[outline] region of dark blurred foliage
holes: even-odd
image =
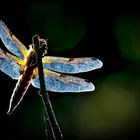
[[[62,0],[45,1],[29,1],[21,1],[13,2],[5,1],[1,3],[0,14],[0,19],[3,20],[16,37],[27,46],[31,43],[31,39],[34,34],[38,34],[40,37],[48,39],[48,55],[70,57],[78,57],[93,56],[101,59],[104,65],[101,69],[86,73],[79,74],[75,75],[87,79],[94,83],[96,88],[94,92],[81,93],[77,94],[72,93],[70,94],[49,93],[55,113],[61,128],[64,135],[64,139],[72,139],[83,140],[87,139],[102,140],[110,140],[139,139],[140,127],[140,101],[140,79],[140,14],[139,5],[133,1],[127,2],[129,1],[99,1],[95,2],[70,0],[66,1]],[[0,135],[5,139],[34,139],[45,140],[45,135],[41,100],[37,94],[38,90],[31,86],[19,107],[15,111],[10,117],[6,113],[8,108],[10,97],[17,81],[0,72],[1,79],[0,82],[1,93],[0,98]],[[1,41],[0,46],[4,47]]]

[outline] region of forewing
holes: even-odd
[[[8,28],[4,23],[3,21],[0,21],[0,37],[2,41],[5,46],[9,51],[17,56],[22,59],[27,56],[28,52],[25,46],[12,34]]]
[[[75,77],[62,74],[61,74],[54,72],[44,69],[44,75],[46,88],[48,91],[59,92],[80,92],[93,91],[95,89],[94,85],[90,82],[84,79],[79,78]],[[36,78],[32,80],[31,84],[37,88],[40,88],[39,80],[38,75]]]
[[[47,56],[43,58],[43,64],[44,68],[55,71],[63,73],[78,73],[85,72],[97,69],[102,67],[103,63],[100,60],[93,57],[89,57],[77,58],[69,58],[59,57]]]

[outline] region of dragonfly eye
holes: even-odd
[[[47,47],[47,40],[43,39],[39,39],[40,44],[43,45],[41,44],[46,44]]]
[[[43,57],[44,56],[47,54],[47,48],[48,50],[47,45],[46,43],[42,43],[40,49],[40,51]]]

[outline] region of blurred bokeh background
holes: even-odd
[[[48,39],[48,55],[68,57],[91,57],[93,56],[100,59],[104,64],[102,68],[97,70],[86,73],[78,74],[76,76],[87,79],[94,83],[96,88],[94,92],[62,94],[49,92],[50,98],[58,121],[63,133],[65,139],[69,139],[84,140],[88,139],[95,140],[119,140],[130,139],[132,140],[139,139],[140,127],[140,76],[140,10],[136,3],[124,1],[102,2],[97,2],[69,0],[67,1],[62,0],[34,1],[29,0],[24,2],[20,1],[16,3],[7,1],[0,5],[0,19],[3,20],[16,37],[28,47],[31,42],[32,36],[36,34],[43,38]],[[17,81],[0,72],[0,135],[4,137],[4,139],[23,139],[30,140],[34,139],[45,140],[45,132],[44,127],[42,106],[40,97],[38,95],[38,89],[31,86],[19,107],[15,111],[10,117],[6,113],[8,108],[10,97]],[[2,41],[0,42],[0,46],[3,47]]]

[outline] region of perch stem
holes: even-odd
[[[54,139],[57,140],[63,140],[63,136],[60,128],[55,116],[51,103],[49,97],[49,95],[46,89],[44,77],[43,71],[42,56],[42,52],[40,50],[41,45],[40,42],[39,37],[38,35],[34,35],[32,39],[34,47],[35,47],[36,57],[37,64],[39,77],[40,85],[40,94],[44,108],[45,113],[44,116],[47,119],[43,119],[47,121],[48,120],[50,125],[53,136]]]

